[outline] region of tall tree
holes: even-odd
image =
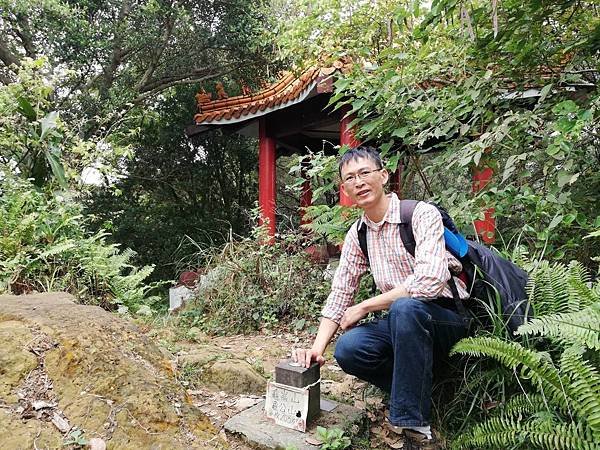
[[[132,146],[133,156],[122,169],[123,178],[110,189],[100,189],[91,199],[88,210],[96,216],[98,225],[109,223],[116,241],[125,243],[138,253],[139,261],[147,261],[157,265],[153,277],[171,280],[178,275],[176,261],[201,248],[222,244],[232,234],[244,234],[251,224],[249,212],[255,202],[257,189],[256,165],[257,161],[255,140],[235,135],[223,135],[220,131],[210,132],[188,139],[183,132],[194,112],[194,90],[184,85],[176,88],[153,109],[153,113],[143,118]]]
[[[83,1],[61,0],[0,0],[0,82],[7,83],[13,79],[18,66],[24,57],[36,58],[43,54],[49,58],[51,67],[69,76],[59,92],[60,107],[88,120],[83,130],[89,135],[113,129],[122,117],[134,107],[148,105],[167,89],[178,85],[202,83],[215,78],[245,79],[250,86],[268,64],[258,38],[262,17],[254,2],[246,0],[121,0],[97,0]]]

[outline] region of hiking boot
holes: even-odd
[[[432,438],[430,439],[425,435],[416,431],[408,429],[404,429],[405,443],[403,450],[441,450],[444,448],[438,441],[435,434],[432,429]]]

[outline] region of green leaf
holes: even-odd
[[[58,157],[57,154],[60,155],[60,151],[55,147],[51,147],[50,151],[46,150],[44,153],[54,175],[62,188],[68,188],[63,166]]]
[[[577,112],[579,109],[578,105],[574,101],[570,100],[566,100],[559,103],[552,108],[552,113],[559,115],[565,115]]]
[[[542,103],[545,100],[553,86],[553,84],[549,84],[545,86],[541,89],[540,96],[538,103]]]
[[[408,127],[402,127],[396,129],[392,132],[392,136],[395,137],[404,138],[408,133]]]
[[[572,173],[564,171],[560,171],[558,175],[558,187],[561,188],[568,184],[570,185],[574,183],[578,178],[579,177],[579,173],[572,174]]]
[[[21,114],[31,121],[36,120],[37,116],[37,115],[34,109],[29,102],[29,101],[22,97],[17,97],[17,101],[19,104],[19,109],[18,109]]]
[[[549,156],[553,156],[557,154],[560,150],[560,148],[558,145],[552,144],[548,146],[545,151]]]
[[[552,230],[553,229],[559,224],[560,224],[563,219],[564,216],[562,215],[556,215],[552,220],[549,225],[548,228],[548,230]]]
[[[52,111],[45,116],[41,121],[41,132],[40,139],[44,139],[47,135],[47,134],[53,130],[57,127],[58,111]]]
[[[376,128],[379,124],[379,120],[373,120],[361,126],[361,131],[367,134],[371,134]]]

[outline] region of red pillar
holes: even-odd
[[[484,209],[484,220],[478,219],[474,221],[475,230],[485,243],[490,244],[495,241],[495,219],[494,215],[495,211],[493,207]],[[486,187],[491,181],[493,174],[493,169],[486,166],[479,166],[473,168],[472,174],[473,178],[473,182],[472,189],[473,193],[477,193]]]
[[[275,235],[276,223],[275,215],[276,199],[276,167],[275,163],[276,157],[276,148],[274,139],[267,136],[264,117],[259,120],[259,202],[260,213],[259,225],[261,225],[266,221],[268,222],[267,226],[268,234],[272,239]]]
[[[309,178],[307,173],[309,164],[309,160],[305,159],[301,162],[302,166],[301,172],[302,176],[305,180],[302,186],[301,196],[300,201],[300,211],[301,223],[302,225],[312,222],[308,219],[304,219],[305,213],[304,209],[312,205],[312,192]]]
[[[340,122],[340,145],[346,145],[352,148],[356,147],[360,145],[360,141],[357,140],[355,136],[354,129],[349,126],[350,122],[355,118],[350,115],[342,118]],[[340,199],[339,203],[343,206],[351,206],[354,204],[349,197],[342,192],[340,187]]]

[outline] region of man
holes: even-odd
[[[371,271],[377,286],[382,293],[358,304],[352,305],[361,277],[370,266],[359,245],[357,226],[353,225],[346,236],[339,264],[312,349],[293,349],[292,358],[307,367],[314,361],[324,364],[324,351],[339,327],[346,332],[337,341],[334,357],[345,372],[372,383],[390,393],[389,414],[388,420],[392,430],[403,435],[417,449],[437,448],[430,427],[432,376],[433,362],[445,357],[456,342],[467,335],[469,321],[452,308],[455,304],[448,282],[452,273],[461,271],[461,263],[445,250],[442,219],[439,211],[432,205],[422,202],[417,205],[413,213],[412,224],[416,245],[414,258],[404,247],[399,233],[400,213],[400,201],[394,193],[386,195],[384,187],[389,177],[377,152],[367,147],[359,147],[348,151],[340,160],[339,171],[342,182],[341,188],[363,212],[362,220],[367,224],[367,245]],[[371,322],[356,326],[368,313],[388,310],[387,316]],[[465,299],[469,296],[462,280],[454,278],[460,299]]]

